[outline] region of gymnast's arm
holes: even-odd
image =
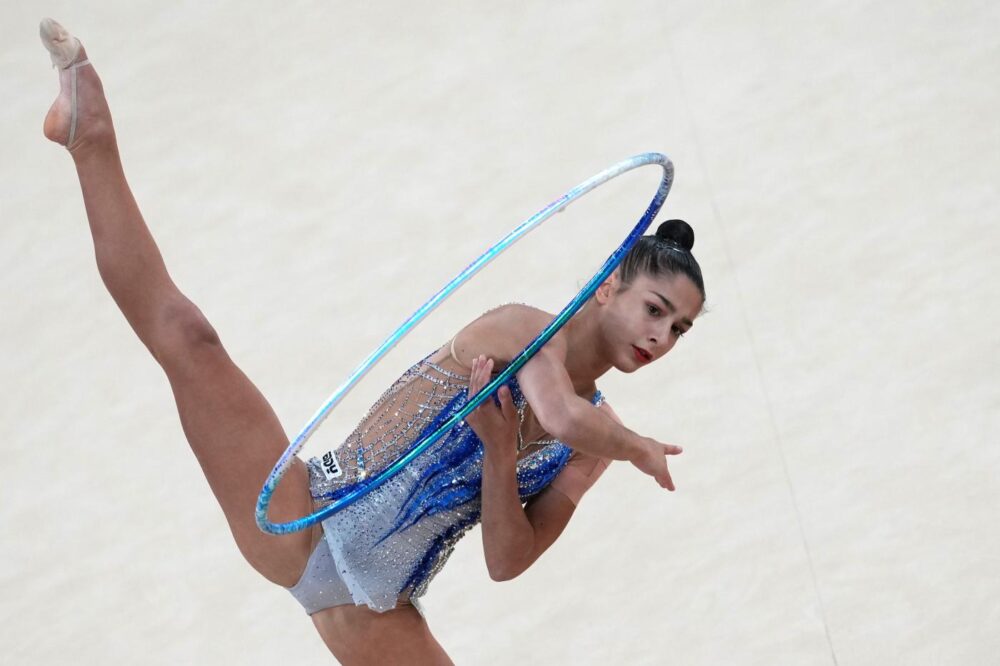
[[[608,461],[574,453],[553,481],[539,493],[529,498],[522,512],[530,524],[533,538],[520,552],[510,549],[505,569],[498,569],[499,575],[493,576],[495,580],[508,580],[519,575],[531,566],[556,540],[564,530],[582,497],[604,471]],[[484,525],[484,547],[487,539]],[[503,548],[502,543],[494,548]]]
[[[518,380],[522,390],[542,426],[549,434],[579,451],[601,458],[628,461],[645,473],[654,477],[660,486],[672,491],[675,489],[664,456],[681,454],[682,448],[639,435],[595,409],[591,403],[576,394],[565,366],[566,342],[557,335],[537,353],[518,373]]]
[[[509,455],[498,454],[498,447],[487,451],[484,458],[482,497],[482,529],[484,552],[490,576],[495,581],[511,580],[521,574],[535,562],[561,534],[575,511],[575,504],[565,495],[550,486],[531,498],[525,506],[521,506],[516,475],[516,442],[512,437],[505,447],[514,452]]]
[[[587,400],[577,395],[565,366],[567,354],[565,337],[557,333],[517,374],[519,384],[541,425],[550,435],[584,453],[611,460],[626,460],[645,473],[654,477],[661,487],[674,490],[665,456],[679,454],[682,448],[639,435],[602,414]],[[527,306],[506,305],[487,313],[461,331],[457,346],[464,358],[483,353],[500,358],[512,358],[551,319],[551,315]]]
[[[482,531],[485,559],[491,578],[496,581],[510,580],[526,570],[560,535],[575,510],[575,503],[566,495],[550,486],[530,499],[526,507],[522,507],[516,473],[517,460],[516,437],[519,420],[508,389],[504,387],[499,391],[500,406],[499,410],[490,399],[465,419],[483,442],[484,451],[482,489]],[[470,382],[470,393],[475,393],[487,383],[493,363],[482,358],[474,360]]]

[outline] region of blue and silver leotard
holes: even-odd
[[[414,605],[450,555],[457,541],[480,520],[483,444],[464,420],[387,482],[322,522],[324,538],[319,541],[299,582],[289,590],[310,614],[322,609],[346,603],[365,604],[380,613],[407,602]],[[335,450],[309,460],[310,490],[317,506],[325,506],[359,481],[384,469],[461,408],[467,400],[468,379],[430,361],[431,355],[412,366],[382,395],[348,439]],[[561,442],[549,439],[517,462],[517,480],[522,501],[546,488],[565,466],[573,450]],[[527,403],[514,377],[508,382],[516,408],[522,413]],[[603,399],[598,391],[591,401],[598,406]]]

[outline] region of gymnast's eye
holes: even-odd
[[[684,337],[685,331],[680,328],[681,327],[674,326],[673,331],[678,338]]]
[[[657,316],[661,313],[660,309],[653,305],[647,303],[647,311],[650,315]]]

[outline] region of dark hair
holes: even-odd
[[[622,262],[618,269],[623,288],[627,287],[638,274],[645,273],[654,276],[665,274],[682,274],[688,277],[699,290],[704,303],[705,297],[705,288],[700,267],[691,252],[694,242],[694,232],[690,225],[679,219],[671,219],[660,224],[655,234],[641,237]]]

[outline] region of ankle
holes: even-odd
[[[120,156],[116,139],[113,130],[107,132],[91,131],[77,139],[72,147],[67,147],[75,163],[79,166],[92,163],[98,163],[111,161],[120,164]]]

